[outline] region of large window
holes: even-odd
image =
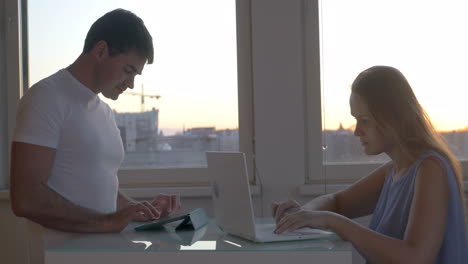
[[[465,14],[468,9],[468,3],[454,0],[442,2],[436,1],[383,1],[359,0],[355,1],[335,0],[305,0],[304,11],[304,27],[307,103],[308,127],[308,170],[305,181],[307,184],[301,188],[304,194],[317,194],[335,191],[344,187],[367,174],[389,159],[385,154],[374,156],[366,156],[357,137],[353,135],[355,123],[349,108],[350,86],[360,72],[374,65],[388,65],[398,68],[408,79],[418,99],[430,117],[433,123],[448,145],[460,160],[464,171],[468,170],[468,110],[464,101],[468,96],[468,88],[465,80],[468,37],[463,33],[468,22]],[[316,138],[321,133],[321,139]]]
[[[462,160],[468,160],[468,110],[465,102],[468,97],[468,85],[466,81],[468,54],[468,35],[464,33],[468,24],[468,2],[455,0],[443,1],[408,1],[400,0],[384,1],[362,0],[349,1],[343,0],[321,0],[321,7],[321,46],[323,137],[325,148],[324,162],[328,164],[339,163],[363,163],[382,162],[388,159],[385,155],[373,156],[366,156],[363,152],[359,141],[353,134],[355,122],[350,114],[349,105],[350,86],[356,76],[365,69],[375,65],[388,65],[398,68],[408,79],[418,99],[429,115],[436,128],[442,135],[454,153]]]
[[[176,153],[176,147],[169,139],[179,137],[188,138],[199,133],[212,134],[204,141],[190,144],[192,150],[224,145],[205,143],[217,137],[211,132],[226,129],[226,133],[238,130],[239,150],[253,154],[254,139],[258,171],[278,185],[283,175],[290,175],[300,182],[315,183],[348,183],[369,172],[372,166],[376,166],[383,161],[382,157],[372,160],[364,156],[351,131],[354,124],[348,107],[349,86],[359,72],[374,64],[385,64],[397,67],[407,76],[421,102],[440,131],[452,136],[451,148],[466,145],[466,137],[458,137],[466,126],[463,119],[467,112],[462,101],[466,97],[463,80],[457,78],[464,75],[464,68],[455,64],[466,60],[463,47],[468,47],[463,34],[464,17],[461,2],[446,1],[438,6],[431,1],[379,1],[375,2],[302,0],[298,1],[259,1],[237,0],[237,20],[238,68],[233,64],[228,73],[237,72],[239,88],[228,91],[239,93],[225,97],[237,97],[232,106],[226,101],[213,100],[212,111],[199,120],[210,120],[221,114],[225,120],[232,120],[215,106],[221,105],[240,113],[234,125],[220,125],[212,123],[197,124],[187,120],[165,127],[163,119],[189,108],[190,113],[200,109],[183,106],[170,111],[173,102],[180,100],[185,103],[201,100],[195,96],[200,89],[186,89],[173,95],[175,85],[186,79],[214,82],[215,73],[192,74],[190,70],[212,70],[193,64],[189,71],[180,71],[189,60],[184,57],[177,62],[169,60],[169,66],[157,65],[168,53],[161,50],[164,41],[182,33],[173,30],[167,38],[162,32],[155,34],[156,60],[154,65],[148,65],[133,91],[136,95],[124,95],[119,101],[128,100],[127,106],[132,109],[114,107],[117,113],[122,115],[122,124],[139,122],[144,129],[139,137],[135,131],[124,131],[127,151],[138,148],[137,138],[144,138],[146,131],[156,130],[153,126],[130,116],[143,112],[157,121],[157,138],[152,138],[152,143],[142,147],[151,147],[143,156],[153,161],[158,159],[153,153],[164,152]],[[134,1],[130,4],[115,1],[109,4],[93,2],[93,9],[86,8],[86,15],[78,12],[85,9],[83,3],[42,2],[30,1],[29,32],[33,34],[35,24],[42,23],[42,16],[33,21],[32,4],[44,6],[43,13],[55,16],[54,8],[65,5],[74,10],[38,32],[41,42],[67,31],[67,38],[77,38],[66,45],[57,42],[42,43],[42,51],[72,49],[75,53],[67,58],[57,51],[42,59],[36,68],[41,72],[46,65],[59,65],[41,76],[47,76],[57,69],[68,65],[81,51],[83,39],[91,23],[105,12],[115,7],[128,8],[144,18],[151,31],[168,26],[166,22],[150,24],[148,16],[157,17],[153,2]],[[203,181],[192,181],[194,172],[201,177],[206,174],[203,169],[181,168],[205,165],[183,159],[178,163],[159,167],[179,167],[178,171],[158,169],[137,158],[141,163],[131,168],[125,178],[131,179],[139,186],[149,187],[156,177],[169,185],[176,182],[181,185],[188,182],[202,185]],[[213,15],[212,24],[224,24],[236,8],[233,1],[229,13],[220,13],[222,1],[212,1],[202,11],[207,13],[195,12],[190,1],[173,14],[190,9],[200,20]],[[184,49],[197,45],[197,33],[203,25],[187,32],[192,37]],[[79,21],[87,17],[86,21],[69,25],[66,31],[53,29],[57,25],[70,20]],[[173,79],[169,87],[150,81],[168,76]],[[226,24],[222,30],[211,33],[216,41],[229,28]],[[196,22],[185,17],[173,21],[183,23],[188,27]],[[30,58],[33,59],[33,39],[30,35]],[[226,95],[216,93],[228,90],[208,90],[221,98]],[[234,24],[232,24],[232,44],[236,43]],[[227,87],[227,77],[223,77],[221,87]],[[166,72],[176,67],[176,76]],[[333,142],[338,156],[332,157]],[[456,119],[453,126],[442,123]],[[77,24],[86,24],[81,30],[76,28]],[[221,54],[211,48],[207,53]],[[327,136],[323,144],[319,135]],[[180,147],[178,151],[186,151],[189,147]],[[202,53],[200,49],[188,53]],[[31,65],[31,83],[34,82]],[[206,1],[193,1],[200,5]],[[243,10],[239,18],[239,6]],[[208,98],[208,94],[201,94],[203,98]],[[237,99],[243,106],[237,107]],[[252,138],[254,126],[256,138]],[[455,150],[459,158],[464,157]],[[170,43],[177,46],[184,43]],[[324,83],[321,91],[320,80]],[[209,103],[200,101],[199,105]],[[178,53],[186,52],[181,48]],[[159,136],[168,140],[162,141]]]
[[[100,97],[114,109],[117,123],[120,130],[126,154],[122,167],[127,169],[156,168],[183,168],[206,167],[205,151],[239,151],[239,135],[237,81],[236,24],[236,6],[234,1],[203,0],[199,1],[185,0],[179,1],[147,0],[125,1],[121,0],[103,1],[89,1],[29,0],[28,5],[29,61],[29,84],[32,85],[39,80],[72,63],[81,53],[87,31],[96,19],[112,9],[121,8],[130,10],[142,18],[153,37],[155,52],[155,59],[153,65],[146,65],[142,75],[136,78],[134,90],[129,89],[115,101]]]

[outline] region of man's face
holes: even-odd
[[[104,96],[113,100],[117,100],[120,94],[124,92],[128,88],[133,89],[134,85],[134,79],[136,75],[141,73],[147,60],[146,58],[141,56],[133,50],[131,52],[119,54],[114,56],[109,56],[101,62],[100,73],[98,77],[99,89]]]

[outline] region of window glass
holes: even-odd
[[[143,19],[153,38],[155,53],[154,63],[145,67],[143,74],[135,79],[135,86],[133,90],[128,89],[116,102],[100,96],[114,111],[126,153],[122,168],[155,168],[206,167],[205,150],[239,150],[236,44],[236,18],[235,1],[203,0],[198,1],[186,0],[171,1],[159,0],[107,0],[93,1],[29,0],[28,5],[29,69],[29,84],[31,85],[65,67],[72,63],[81,53],[87,32],[94,21],[107,12],[117,8],[123,8],[132,11]]]
[[[381,162],[388,159],[386,155],[366,156],[357,137],[353,136],[355,121],[350,114],[349,103],[350,87],[355,77],[362,71],[374,65],[389,65],[397,68],[407,77],[418,99],[427,112],[436,128],[446,140],[449,146],[460,159],[468,160],[468,110],[466,102],[468,95],[468,84],[466,80],[468,55],[468,37],[466,33],[468,2],[452,0],[444,1],[395,0],[387,1],[363,0],[348,1],[344,0],[321,1],[321,40],[322,70],[323,138],[326,151],[325,162]]]

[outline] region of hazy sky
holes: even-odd
[[[52,0],[29,0],[30,63],[32,83],[71,64],[81,52],[86,34],[93,22],[105,13],[119,7],[130,10],[142,18],[153,37],[155,52],[155,59],[153,65],[146,65],[142,75],[136,78],[134,92],[139,92],[143,83],[145,94],[160,95],[160,100],[145,98],[145,106],[147,110],[155,107],[160,109],[159,127],[167,134],[186,128],[201,126],[215,126],[219,128],[238,128],[237,99],[237,65],[235,7],[235,0],[138,0],[126,1],[118,0],[104,1],[86,0],[74,1]],[[140,96],[120,95],[119,100],[104,100],[119,112],[140,112]]]
[[[468,0],[447,0],[443,1],[431,0],[354,0],[350,1],[322,0],[322,67],[325,116],[326,128],[336,128],[341,121],[346,128],[353,125],[355,120],[350,116],[348,103],[351,83],[360,72],[374,65],[389,65],[397,68],[406,76],[419,100],[430,116],[437,129],[442,130],[449,130],[468,127],[468,84],[466,76],[468,76],[468,7]]]
[[[142,83],[146,94],[156,94],[162,97],[158,100],[146,98],[146,109],[160,108],[159,126],[167,135],[184,127],[213,126],[220,128],[236,128],[238,123],[237,110],[237,87],[235,13],[235,0],[131,0],[94,1],[29,0],[30,72],[31,84],[69,65],[81,52],[86,34],[92,23],[106,12],[119,7],[131,10],[143,19],[154,39],[155,53],[155,64],[146,66],[141,77],[137,77],[134,92],[139,92]],[[465,1],[399,0],[323,0],[322,5],[322,64],[325,124],[327,128],[337,128],[341,121],[346,128],[355,123],[350,115],[348,102],[350,85],[359,72],[373,65],[388,65],[396,67],[406,75],[420,101],[432,118],[437,128],[441,131],[468,127],[468,85],[465,78],[468,74],[468,5]],[[122,95],[117,102],[106,100],[118,112],[140,112],[140,100],[138,96]]]

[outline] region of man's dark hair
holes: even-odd
[[[138,54],[147,58],[149,64],[153,63],[154,54],[152,38],[144,24],[143,20],[130,11],[122,9],[116,9],[107,13],[94,22],[89,31],[86,37],[83,52],[86,53],[90,51],[96,43],[102,40],[106,41],[109,48],[109,54],[113,56],[118,54],[125,53],[135,50]]]

